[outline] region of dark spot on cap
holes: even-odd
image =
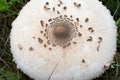
[[[47,44],[49,44],[50,46],[51,43],[49,39],[47,42]]]
[[[35,36],[33,36],[33,39],[35,39]]]
[[[53,47],[57,46],[55,45],[57,44],[52,44]]]
[[[62,18],[64,16],[60,15],[59,18]]]
[[[64,45],[63,48],[64,50],[66,47],[66,45]]]
[[[64,17],[67,17],[67,15],[64,15]]]
[[[97,38],[99,39],[98,43],[102,42],[102,37]]]
[[[77,22],[79,22],[79,18],[76,18]]]
[[[105,65],[104,66],[105,69],[109,68],[109,66]]]
[[[89,20],[89,18],[87,18],[86,17],[85,22],[88,22]]]
[[[60,0],[59,0],[60,4],[62,4],[64,3]]]
[[[73,42],[73,44],[77,44],[77,42]]]
[[[49,22],[53,20],[51,18],[47,20],[49,21]]]
[[[78,28],[75,27],[77,27],[74,23],[74,21],[71,21],[69,17],[67,16],[69,15],[61,15],[55,18],[53,18],[52,22],[50,22],[48,29],[47,29],[49,34],[47,34],[49,38],[47,39],[50,40],[51,44],[55,44],[56,46],[60,46],[61,47],[66,46],[67,48],[67,44],[71,41],[74,36],[75,38],[75,34],[77,37],[77,33],[78,29],[77,31]]]
[[[43,28],[44,26],[44,21],[42,20],[41,19],[40,23]]]
[[[45,38],[46,34],[46,32],[44,35]]]
[[[29,51],[33,51],[34,50],[33,47],[29,47]]]
[[[58,4],[58,7],[62,6],[60,5],[62,4]]]
[[[46,5],[49,5],[49,2],[46,2]]]
[[[97,51],[101,50],[100,49],[100,44],[102,41],[102,37],[98,37],[99,41],[98,40],[99,45],[97,47]]]
[[[82,59],[82,63],[85,63],[85,61],[86,60]]]
[[[69,27],[67,27],[64,25],[58,25],[54,27],[54,32],[53,30],[54,36],[58,39],[65,39],[69,37],[70,35]]]
[[[91,27],[88,28],[88,29],[91,33],[94,32],[93,28]]]
[[[92,37],[91,36],[86,40],[88,41],[92,41]]]
[[[50,10],[50,8],[46,6],[44,6],[45,11],[46,10]]]
[[[67,46],[70,46],[71,44],[72,43],[68,43]]]
[[[79,31],[78,36],[82,36],[82,35]]]
[[[48,39],[48,36],[46,36],[46,39]]]
[[[45,49],[47,46],[45,43],[44,45]]]
[[[43,34],[43,31],[40,31],[41,34]]]
[[[60,14],[59,10],[58,12],[57,10],[57,14]]]
[[[49,50],[52,50],[52,48],[49,48]]]
[[[79,26],[82,28],[82,25]]]
[[[48,24],[46,22],[46,27],[48,27]]]
[[[47,32],[47,29],[45,29],[45,32]]]
[[[63,9],[66,10],[67,8],[68,7],[64,6]]]
[[[71,18],[74,16],[70,15],[70,19]]]
[[[97,46],[97,51],[99,51],[100,45]]]
[[[43,40],[40,38],[38,38],[38,42],[41,43],[43,43]]]
[[[76,7],[80,7],[82,5],[79,3],[74,2],[74,4]]]
[[[18,47],[21,51],[23,48],[21,44],[18,44]]]
[[[53,11],[55,11],[55,7],[53,7]]]

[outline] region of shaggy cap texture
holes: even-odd
[[[19,15],[12,24],[12,28],[10,37],[11,49],[14,59],[19,68],[26,74],[32,78],[36,80],[90,80],[100,75],[108,68],[112,61],[115,54],[116,48],[116,28],[115,23],[112,16],[111,16],[109,11],[97,0],[31,0],[24,8],[20,11]]]

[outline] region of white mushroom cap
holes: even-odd
[[[13,54],[15,61],[20,69],[25,73],[32,78],[36,80],[85,80],[92,79],[99,76],[100,75],[104,72],[111,62],[112,61],[115,54],[116,46],[116,28],[115,23],[109,11],[97,0],[32,0],[26,5],[25,5],[16,19],[12,24],[13,27],[11,31],[10,41],[11,45],[11,50]]]

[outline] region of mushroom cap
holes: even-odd
[[[20,12],[18,16],[12,24],[12,28],[11,32],[10,39],[11,50],[15,61],[19,69],[20,69],[26,74],[32,78],[36,80],[87,80],[92,79],[101,75],[106,69],[106,67],[108,68],[112,61],[115,54],[116,48],[116,40],[117,30],[113,18],[110,14],[109,10],[107,10],[105,6],[104,6],[97,0],[32,0],[26,4]]]

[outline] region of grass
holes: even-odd
[[[20,70],[16,68],[16,64],[13,62],[13,58],[10,50],[10,46],[9,41],[10,41],[9,37],[11,28],[11,24],[13,20],[17,17],[18,14],[20,9],[29,1],[27,0],[0,0],[0,80],[33,80],[31,79],[20,71]],[[118,27],[118,31],[117,46],[117,50],[116,54],[117,53],[114,59],[115,61],[116,62],[109,67],[111,68],[106,71],[105,72],[101,77],[94,79],[95,80],[120,80],[120,2],[117,0],[99,0],[102,1],[105,6],[111,11],[111,15],[115,16],[114,17],[115,22],[116,20],[116,24]]]

